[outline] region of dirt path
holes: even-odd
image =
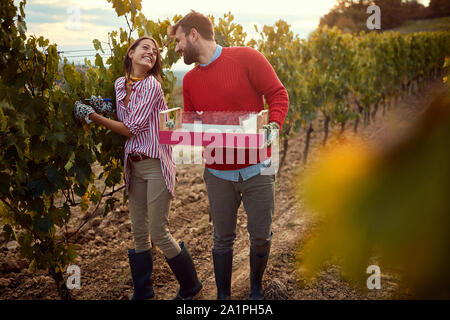
[[[383,286],[381,290],[370,291],[358,289],[342,277],[337,266],[331,265],[322,272],[315,283],[308,283],[295,270],[295,250],[301,250],[306,235],[317,225],[306,213],[301,199],[296,200],[293,194],[292,179],[303,166],[301,161],[304,143],[304,134],[298,134],[291,139],[285,166],[276,181],[276,208],[273,220],[274,235],[270,257],[265,277],[266,299],[373,299],[388,298],[402,293],[395,278],[385,274],[382,279]],[[72,291],[75,299],[127,299],[132,292],[132,285],[126,249],[133,247],[127,204],[103,217],[97,217],[87,227],[79,239],[80,250],[76,263],[81,269],[81,289]],[[209,221],[209,209],[203,177],[203,165],[179,165],[178,170],[178,178],[177,195],[172,203],[170,215],[170,228],[175,238],[187,244],[205,289],[202,299],[215,299],[216,292],[211,252],[212,244],[212,225]],[[18,251],[10,242],[8,249],[6,243],[0,237],[0,299],[57,299],[55,287],[52,279],[39,270],[33,278],[28,271],[26,261],[19,258]],[[405,99],[383,117],[381,110],[377,116],[377,120],[365,128],[360,128],[359,135],[372,141],[381,141],[389,140],[393,133],[391,126],[400,120],[399,126],[404,127],[425,108],[430,99],[431,89],[442,88],[438,83],[432,83],[419,95]],[[247,299],[249,291],[249,242],[246,227],[246,215],[241,205],[238,213],[237,236],[234,249],[232,292],[232,299]],[[153,280],[155,285],[156,299],[169,299],[176,295],[177,284],[160,250],[155,247]],[[322,139],[322,130],[318,129],[312,136],[312,145],[317,146]],[[74,213],[74,226],[82,218],[80,213]],[[313,146],[311,157],[318,148]],[[315,127],[319,128],[320,119]]]

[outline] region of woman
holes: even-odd
[[[118,78],[115,82],[118,121],[104,117],[96,112],[94,108],[77,102],[74,111],[78,118],[103,125],[115,132],[126,136],[124,161],[125,165],[125,179],[129,200],[131,226],[135,248],[128,251],[129,260],[134,288],[132,299],[150,299],[154,297],[151,275],[153,267],[151,244],[158,246],[163,252],[169,265],[180,285],[179,291],[175,299],[192,299],[200,294],[203,285],[198,279],[194,264],[185,245],[174,240],[167,227],[169,207],[174,193],[175,179],[175,165],[173,160],[171,147],[159,144],[159,112],[167,109],[161,85],[161,56],[157,42],[151,37],[141,37],[134,42],[128,50],[124,60],[124,77]]]

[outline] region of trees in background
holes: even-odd
[[[416,0],[377,0],[373,1],[365,0],[338,0],[336,5],[332,8],[330,12],[321,18],[319,26],[327,26],[331,27],[335,26],[345,32],[358,32],[363,30],[367,30],[366,21],[369,15],[365,12],[367,7],[374,4],[380,7],[381,13],[381,24],[382,30],[387,30],[392,29],[401,25],[408,20],[424,19],[450,16],[450,2],[447,0],[430,0],[428,8]]]
[[[430,2],[428,8],[427,16],[428,18],[432,18],[450,16],[450,1],[446,0],[430,0]]]

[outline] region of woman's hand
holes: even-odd
[[[102,114],[115,114],[116,112],[115,108],[114,108],[112,103],[107,101],[104,101],[101,96],[91,96],[90,101],[91,106],[92,106],[97,113]]]
[[[89,124],[93,121],[90,120],[90,115],[96,112],[95,111],[91,106],[84,104],[80,101],[76,101],[75,104],[74,110],[74,114],[76,118],[82,121],[84,120],[85,121]]]
[[[74,114],[76,118],[82,121],[84,120],[89,124],[94,121],[95,122],[106,127],[112,131],[130,138],[132,135],[129,129],[122,122],[110,119],[103,116],[95,112],[94,108],[88,105],[86,105],[79,101],[75,101]]]

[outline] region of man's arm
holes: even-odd
[[[247,52],[243,59],[247,66],[248,66],[249,78],[254,88],[264,96],[266,101],[269,106],[269,122],[276,122],[281,129],[287,114],[289,107],[289,100],[288,93],[276,74],[273,68],[263,54],[256,50],[251,48],[246,48]]]

